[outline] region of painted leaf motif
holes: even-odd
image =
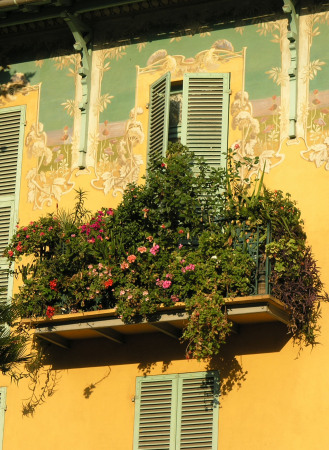
[[[56,185],[64,185],[66,181],[66,179],[64,178],[56,178],[55,180],[54,178],[53,184]]]
[[[53,185],[52,188],[52,192],[56,200],[60,201],[62,195],[62,191],[61,187],[57,185]]]

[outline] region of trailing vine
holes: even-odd
[[[16,274],[23,282],[13,300],[23,317],[44,316],[50,319],[54,314],[114,308],[125,323],[130,323],[155,313],[161,305],[170,306],[182,301],[190,317],[184,330],[182,339],[187,343],[187,357],[206,358],[214,356],[225,341],[231,327],[225,312],[225,298],[254,294],[260,265],[271,261],[271,293],[285,304],[291,316],[290,329],[294,336],[308,344],[316,343],[317,320],[320,314],[318,304],[322,289],[319,272],[310,249],[307,244],[300,212],[288,194],[267,189],[263,186],[263,176],[256,180],[240,179],[241,163],[245,172],[258,162],[247,158],[243,163],[235,161],[234,150],[229,150],[227,170],[210,168],[179,143],[169,146],[166,158],[154,164],[143,185],[129,185],[117,209],[103,208],[91,216],[84,206],[84,194],[78,191],[76,209],[71,213],[51,214],[25,226],[19,226],[5,252],[10,261],[20,260]],[[257,258],[252,249],[257,247]]]

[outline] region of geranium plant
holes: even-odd
[[[117,209],[103,208],[91,216],[84,206],[84,193],[78,192],[75,210],[71,213],[60,211],[18,228],[5,252],[10,261],[20,260],[15,273],[23,279],[14,300],[22,316],[46,316],[49,320],[54,314],[114,308],[127,324],[155,313],[161,305],[170,306],[182,301],[190,316],[182,337],[187,343],[187,357],[207,358],[216,354],[231,328],[224,309],[225,298],[255,293],[260,264],[271,263],[270,291],[286,305],[291,315],[290,328],[296,338],[304,339],[306,343],[314,344],[319,312],[317,307],[322,287],[315,261],[307,244],[300,213],[294,201],[280,191],[270,191],[264,187],[262,178],[252,181],[240,178],[242,164],[244,174],[258,162],[246,159],[244,163],[234,161],[234,151],[229,151],[227,170],[210,168],[179,143],[169,146],[166,158],[153,164],[143,185],[129,185]]]

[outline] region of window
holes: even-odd
[[[21,165],[21,152],[23,141],[24,120],[25,110],[21,107],[14,107],[0,110],[0,300],[6,300],[9,294],[12,280],[8,276],[8,262],[3,256],[3,252],[8,243],[14,227],[17,217],[18,195],[20,183],[20,171],[17,170]]]
[[[179,374],[142,377],[137,378],[136,392],[134,450],[157,450],[208,449],[217,450],[219,377],[217,372],[199,372]]]
[[[3,448],[3,440],[4,422],[6,406],[6,394],[7,388],[5,387],[0,387],[0,450]]]
[[[229,98],[230,90],[229,91],[230,73],[207,73],[185,74],[182,85],[176,82],[171,84],[169,72],[151,85],[150,92],[149,134],[148,139],[148,167],[155,161],[161,159],[165,154],[168,144],[168,137],[175,140],[180,137],[181,142],[198,156],[202,156],[208,164],[214,167],[223,167],[225,163],[225,157],[227,148],[228,128]]]

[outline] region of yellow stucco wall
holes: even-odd
[[[136,376],[203,371],[209,368],[206,363],[185,360],[184,347],[167,336],[154,334],[131,336],[125,345],[119,345],[102,338],[87,340],[73,341],[70,350],[49,347],[49,355],[45,365],[40,371],[37,383],[28,378],[22,378],[17,385],[7,377],[0,376],[0,386],[7,386],[7,410],[5,415],[4,450],[71,450],[132,450]],[[238,334],[232,335],[219,356],[211,363],[211,369],[219,369],[222,385],[219,418],[219,450],[226,450],[278,450],[321,450],[329,448],[329,437],[326,424],[329,413],[329,396],[328,392],[329,362],[327,355],[329,347],[329,306],[324,304],[319,343],[312,351],[308,348],[301,350],[294,345],[283,324],[260,324],[242,326]],[[280,153],[284,156],[284,160],[267,175],[264,182],[270,187],[291,193],[302,212],[306,231],[322,273],[323,280],[329,287],[329,245],[326,240],[329,211],[326,206],[329,195],[328,172],[301,158],[300,152],[306,149],[303,139],[282,142]],[[81,176],[76,168],[75,189],[82,188],[88,191],[87,208],[94,210],[105,205],[115,207],[121,198],[106,197],[104,193],[91,188],[90,183],[94,176],[92,172]],[[27,186],[22,182],[20,195],[19,216],[21,224],[34,220],[41,214],[57,211],[55,203],[41,211],[26,206]],[[18,95],[9,106],[27,104],[26,134],[37,119],[37,90],[22,96]],[[70,208],[74,201],[74,190],[61,197],[59,208]],[[23,155],[22,181],[31,167],[31,161],[25,148]],[[33,414],[22,413],[30,399],[36,403]],[[241,88],[235,77],[233,85],[233,95]],[[147,110],[142,118],[143,128],[147,129]],[[143,151],[145,159],[146,146],[144,141],[144,146],[136,147],[135,152]],[[230,144],[237,139],[236,129],[230,136]],[[231,65],[238,64],[242,72],[241,61],[232,61]],[[141,83],[140,88],[145,93],[145,86]]]

